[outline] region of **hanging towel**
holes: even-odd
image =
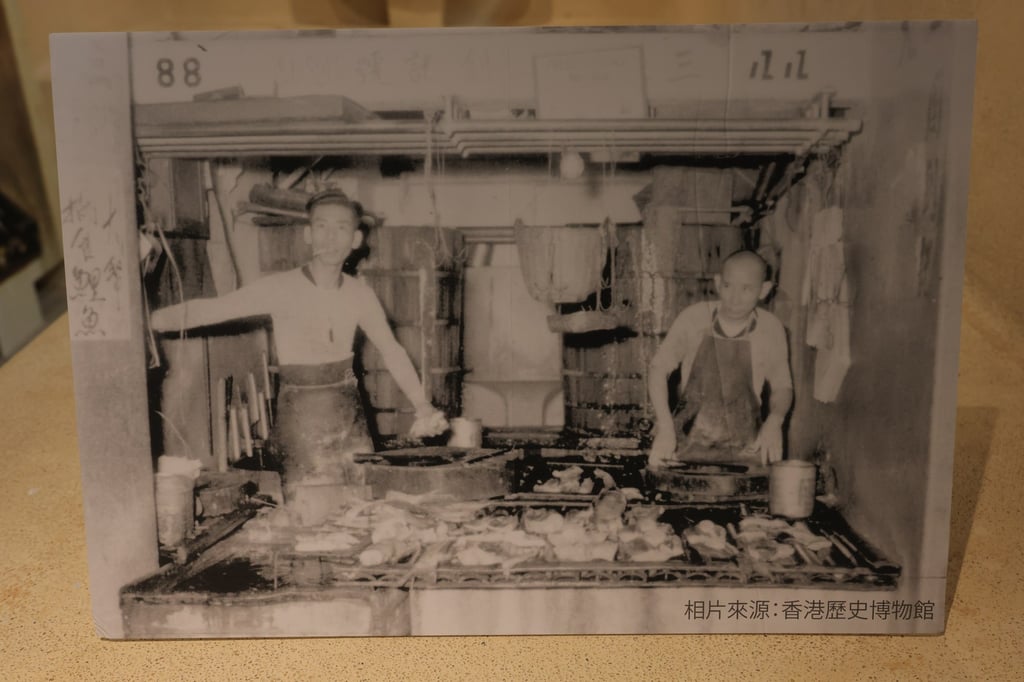
[[[851,365],[850,339],[851,313],[848,297],[847,279],[844,277],[840,285],[840,290],[837,302],[826,304],[827,308],[826,316],[830,342],[828,347],[818,347],[815,360],[814,395],[815,399],[821,402],[834,402],[837,398],[847,372]]]
[[[820,209],[813,217],[809,254],[809,261],[805,276],[801,300],[808,308],[807,344],[816,348],[831,348],[833,333],[831,329],[832,305],[839,301],[841,287],[845,277],[844,245],[842,240],[843,228],[843,210],[837,207]]]

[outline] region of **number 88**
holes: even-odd
[[[172,87],[175,83],[174,64],[173,60],[166,58],[160,58],[157,62],[158,82],[161,87]],[[193,57],[189,57],[182,64],[184,72],[184,82],[187,87],[196,87],[201,83],[200,66],[199,60]]]

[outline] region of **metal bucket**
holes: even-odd
[[[813,511],[815,497],[816,465],[809,461],[795,460],[785,460],[772,464],[769,479],[769,511],[773,515],[794,519],[808,518]]]
[[[158,540],[161,545],[171,547],[181,544],[191,533],[194,523],[194,480],[187,476],[173,474],[157,473],[155,477],[155,491]]]
[[[482,423],[480,419],[460,418],[451,419],[451,435],[448,442],[449,447],[464,448],[480,448],[482,445]]]

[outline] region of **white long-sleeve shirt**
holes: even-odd
[[[342,361],[352,357],[355,332],[360,327],[389,364],[389,355],[405,352],[395,339],[387,321],[386,315],[374,291],[362,280],[346,275],[341,275],[341,286],[335,289],[318,288],[302,267],[263,277],[241,288],[217,298],[193,299],[187,302],[187,313],[183,322],[180,305],[159,311],[160,317],[154,319],[154,327],[162,331],[169,331],[181,327],[190,328],[218,323],[233,319],[268,315],[272,320],[279,363],[283,365],[314,365]]]

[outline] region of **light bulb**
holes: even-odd
[[[582,176],[585,166],[583,159],[579,153],[572,151],[562,153],[560,161],[560,174],[565,179],[576,179]]]

